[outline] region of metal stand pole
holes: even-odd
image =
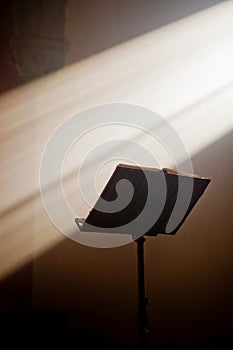
[[[138,271],[138,308],[136,320],[137,325],[138,329],[140,344],[140,348],[142,349],[146,349],[147,347],[147,335],[148,331],[146,327],[148,320],[147,314],[146,307],[148,304],[148,299],[145,295],[145,287],[144,266],[144,245],[145,239],[143,236],[136,240],[137,245],[137,249]]]

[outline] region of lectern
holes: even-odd
[[[146,346],[146,339],[148,318],[146,308],[148,300],[145,294],[144,263],[144,243],[147,236],[155,236],[159,234],[165,234],[174,235],[179,229],[209,184],[210,179],[191,174],[179,173],[174,170],[166,168],[161,169],[135,166],[126,164],[118,164],[109,180],[95,204],[85,219],[76,218],[75,220],[81,232],[124,233],[131,234],[137,245],[138,296],[138,306],[136,318],[136,322],[142,348]]]

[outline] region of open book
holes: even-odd
[[[199,199],[203,194],[211,179],[192,174],[180,173],[174,170],[166,168],[159,169],[155,168],[142,167],[124,164],[118,164],[113,173],[93,208],[90,211],[86,219],[76,219],[75,221],[82,232],[98,232],[113,233],[142,234],[148,235],[167,234],[175,234],[183,223]],[[122,203],[126,203],[125,207],[115,211],[103,210],[109,202],[109,206],[117,200],[118,196]],[[133,187],[131,200],[127,202],[129,195],[129,182],[120,180],[128,180]]]

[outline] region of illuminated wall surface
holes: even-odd
[[[136,301],[136,256],[134,243],[114,248],[105,249],[79,244],[65,237],[53,224],[44,209],[39,190],[39,172],[42,153],[48,139],[56,128],[69,117],[92,106],[115,102],[135,104],[154,111],[169,121],[183,141],[192,159],[194,172],[212,179],[210,187],[178,234],[173,237],[161,236],[147,239],[145,247],[147,292],[149,299],[148,309],[151,333],[151,342],[178,344],[190,342],[226,341],[232,329],[233,315],[232,299],[233,295],[232,184],[233,70],[233,1],[227,1],[113,47],[4,94],[0,95],[1,125],[1,169],[0,176],[1,192],[0,277],[2,281],[29,263],[31,296],[30,306],[36,310],[69,310],[72,327],[111,339],[120,344],[135,344],[136,340],[134,336]],[[96,144],[109,140],[117,133],[112,125],[99,133],[94,131],[71,150],[64,165],[63,174],[64,190],[77,216],[87,216],[88,208],[76,194],[76,177],[83,155]],[[149,135],[119,125],[116,131],[129,140],[139,139],[159,160],[161,166],[171,166],[170,160],[158,153]],[[111,166],[103,170],[96,181],[99,189],[106,183],[112,170]],[[77,229],[72,221],[68,226],[71,231]],[[80,125],[86,122],[80,118]]]

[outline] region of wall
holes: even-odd
[[[137,36],[223,1],[215,0],[189,1],[179,0],[153,1],[129,0],[124,2],[104,0],[98,1],[92,0],[84,1],[80,0],[76,1],[71,0],[43,1],[36,0],[32,2],[25,0],[11,0],[3,5],[1,13],[2,18],[0,39],[1,51],[1,64],[0,68],[1,74],[0,93],[18,86],[68,65]]]
[[[130,0],[126,1],[104,0],[99,1],[91,0],[67,0],[65,33],[67,38],[70,43],[70,47],[66,55],[66,64],[70,64],[101,51],[109,48],[165,25],[197,12],[221,2],[217,0],[200,0],[196,1],[188,0],[159,0],[155,1],[151,0]]]

